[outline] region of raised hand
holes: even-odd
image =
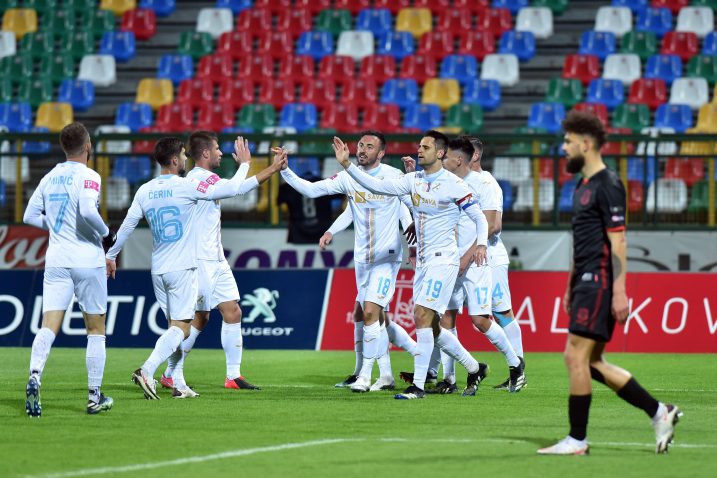
[[[282,147],[272,147],[271,151],[274,155],[273,161],[273,165],[279,169],[276,170],[285,170],[288,166],[288,151]]]
[[[334,137],[332,146],[335,152],[336,159],[344,168],[348,168],[351,164],[349,158],[349,150],[347,145],[338,137]]]
[[[248,140],[245,139],[240,136],[238,136],[234,143],[234,152],[232,155],[236,163],[240,165],[243,164],[249,164],[251,161],[251,154],[249,148]]]
[[[416,162],[412,157],[408,156],[405,156],[401,158],[404,164],[404,168],[406,173],[415,172],[416,168]]]

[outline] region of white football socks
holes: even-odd
[[[363,352],[363,357],[362,366],[359,375],[370,380],[373,365],[379,354],[380,346],[379,342],[381,329],[378,321],[370,325],[363,325],[363,344],[362,348]]]
[[[414,355],[414,385],[423,390],[425,387],[426,376],[432,351],[434,346],[433,330],[430,328],[424,328],[416,329],[417,342],[416,351]]]
[[[440,327],[440,333],[436,338],[436,342],[443,352],[445,352],[464,366],[469,373],[474,373],[478,371],[479,367],[478,363],[462,345],[456,336],[444,328]]]
[[[142,366],[142,368],[147,376],[151,378],[154,374],[161,363],[168,359],[171,354],[179,347],[184,339],[184,333],[178,326],[171,326],[166,332],[159,337],[152,352],[149,357]]]
[[[514,318],[510,323],[503,328],[508,339],[515,352],[518,357],[523,357],[522,333],[520,327],[517,322]]]
[[[43,327],[38,332],[33,340],[30,364],[30,375],[37,374],[39,378],[42,374],[52,346],[56,336],[49,328]]]
[[[416,341],[413,340],[404,328],[394,322],[388,322],[387,329],[388,336],[391,343],[413,355],[416,353]]]
[[[441,362],[443,366],[443,380],[448,382],[454,384],[456,383],[455,370],[455,360],[449,355],[445,352],[441,351],[440,353],[441,357]],[[450,329],[444,329],[452,334],[457,337],[457,330],[455,327]]]
[[[354,373],[351,375],[358,376],[361,370],[363,363],[363,321],[358,322],[354,322],[354,339],[355,361],[356,359]]]
[[[497,324],[491,321],[491,325],[485,335],[488,339],[504,356],[508,365],[514,367],[519,365],[520,363],[518,356],[510,343],[504,330]]]
[[[103,335],[87,335],[86,361],[86,365],[88,373],[88,388],[91,389],[95,388],[98,389],[101,387],[106,360],[106,337]]]
[[[380,328],[379,343],[379,356],[377,359],[380,377],[393,377],[393,373],[390,359],[389,346],[389,339],[387,330],[384,324],[381,324]]]
[[[201,331],[190,325],[190,334],[182,343],[178,349],[171,355],[168,361],[168,370],[173,359],[176,360],[173,371],[171,371],[174,387],[181,390],[187,387],[183,372],[183,367],[187,356],[192,349]]]
[[[241,366],[243,347],[243,338],[242,334],[241,323],[229,324],[223,321],[221,333],[221,341],[226,357],[226,370],[227,378],[234,379],[241,377]]]
[[[437,376],[441,363],[441,353],[440,349],[434,339],[434,346],[429,363],[428,374],[433,376]]]

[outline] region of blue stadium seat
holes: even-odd
[[[682,63],[680,57],[676,55],[653,55],[648,58],[645,68],[644,78],[653,79],[655,78],[664,80],[667,85],[671,85],[674,80],[682,76]]]
[[[673,16],[671,11],[666,8],[647,8],[638,12],[634,30],[639,31],[645,31],[654,33],[657,36],[661,38],[669,31],[673,30]]]
[[[529,6],[529,0],[492,0],[492,8],[502,8],[510,10],[512,15],[516,15],[518,11],[522,8]]]
[[[712,31],[705,36],[703,40],[703,44],[702,55],[717,55],[717,31]]]
[[[647,169],[647,177],[646,179],[648,184],[653,182],[656,178],[656,161],[654,157],[648,157],[644,158],[640,157],[630,157],[627,162],[627,172],[628,180],[636,180],[642,182],[645,180],[644,173],[645,175],[645,158],[647,161],[648,166]]]
[[[99,53],[114,56],[117,62],[126,62],[133,58],[136,54],[136,43],[134,31],[108,31],[103,33],[100,43]]]
[[[467,83],[463,89],[463,98],[462,103],[471,104],[478,104],[486,111],[492,111],[499,107],[501,103],[501,91],[499,82],[496,80],[481,80],[475,79]]]
[[[474,56],[466,55],[449,55],[444,58],[441,64],[440,71],[440,78],[453,78],[457,80],[461,86],[478,78],[478,62]]]
[[[534,34],[532,32],[510,30],[502,33],[500,40],[498,53],[505,54],[515,54],[521,62],[529,61],[535,56],[536,50],[536,43]]]
[[[323,57],[334,54],[334,40],[331,32],[325,31],[309,31],[301,34],[297,42],[296,51],[296,55],[307,55],[312,57],[316,61],[320,61]]]
[[[624,102],[625,98],[624,86],[622,82],[617,80],[595,79],[589,83],[586,102],[591,103],[602,103],[611,111]]]
[[[232,135],[235,137],[238,135],[245,136],[254,132],[253,128],[237,127],[228,127],[222,129],[221,132],[223,134],[227,134]],[[225,141],[220,144],[220,148],[223,153],[229,154],[234,151],[234,139],[230,139],[232,140]],[[256,153],[257,142],[249,141],[249,149],[252,154]]]
[[[59,88],[58,101],[71,104],[74,111],[84,111],[95,105],[95,91],[94,84],[90,81],[67,78],[62,81]]]
[[[137,8],[145,9],[154,10],[156,17],[165,17],[171,15],[175,11],[176,7],[176,0],[140,0]]]
[[[503,194],[503,212],[511,211],[514,201],[513,185],[509,181],[505,180],[497,180]]]
[[[296,129],[297,133],[301,133],[311,129],[318,127],[318,122],[316,105],[309,103],[291,103],[284,106],[281,111],[279,127],[292,127]]]
[[[216,8],[230,8],[235,16],[245,10],[252,8],[253,4],[253,0],[217,0],[216,4]]]
[[[4,180],[0,180],[0,207],[4,207],[6,202],[6,188]]]
[[[609,54],[616,53],[616,38],[615,34],[611,32],[597,31],[589,30],[591,31],[585,31],[582,35],[579,50],[579,54],[585,54],[597,56],[602,62]]]
[[[400,61],[404,58],[411,55],[415,52],[415,43],[412,33],[405,31],[401,31],[399,32],[393,31],[384,34],[378,37],[376,54],[381,55],[389,55]]]
[[[635,14],[647,8],[649,3],[648,0],[612,0],[612,6],[617,7],[625,7],[630,8],[634,15]]]
[[[31,141],[23,140],[21,144],[22,144],[22,154],[29,153],[27,154],[38,153],[50,153],[51,145],[49,141]],[[28,132],[37,133],[48,133],[49,129],[45,127],[31,127]]]
[[[405,128],[418,130],[422,132],[440,127],[442,122],[441,115],[441,111],[439,106],[434,104],[412,104],[408,106],[407,105],[404,117],[403,126]]]
[[[10,132],[23,132],[28,130],[32,125],[33,118],[31,105],[27,102],[4,102],[0,104],[0,126],[6,126]]]
[[[534,128],[543,128],[551,133],[558,133],[561,129],[561,123],[565,116],[565,109],[563,104],[559,103],[534,103],[531,107],[530,113],[528,121],[528,126]]]
[[[654,127],[662,127],[673,128],[676,133],[684,133],[685,131],[693,126],[692,112],[689,105],[681,104],[662,104],[656,109]]]
[[[560,190],[559,207],[559,212],[573,212],[573,195],[575,190],[577,186],[577,181],[574,179],[570,179],[564,183]]]
[[[152,167],[150,158],[147,156],[119,156],[111,159],[113,164],[112,173],[112,177],[117,177],[126,178],[131,185],[152,177]]]
[[[115,124],[129,127],[132,132],[136,132],[143,128],[151,126],[154,124],[152,114],[152,107],[148,104],[142,103],[124,102],[118,106],[115,117]]]
[[[299,158],[291,157],[288,159],[289,167],[297,176],[302,177],[309,172],[311,176],[317,177],[321,177],[321,164],[319,158],[313,157],[305,157]]]
[[[418,86],[415,80],[411,79],[390,79],[383,85],[380,101],[380,103],[387,104],[396,104],[402,109],[408,106],[419,102]]]
[[[359,12],[356,22],[355,30],[360,30],[371,31],[375,37],[392,31],[393,23],[393,18],[389,10],[384,8],[377,8],[375,9],[364,9]]]
[[[160,57],[158,69],[157,78],[170,79],[176,87],[182,80],[192,78],[194,75],[194,64],[191,55],[171,54],[165,54]]]

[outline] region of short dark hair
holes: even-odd
[[[467,162],[471,159],[474,153],[474,147],[468,138],[464,136],[460,136],[456,138],[449,141],[448,145],[448,149],[451,150],[456,151],[462,154]]]
[[[203,150],[207,149],[212,150],[212,141],[218,141],[216,134],[210,131],[197,131],[190,134],[187,144],[187,150],[190,158],[192,158],[195,162],[201,155]]]
[[[61,130],[59,139],[60,145],[67,157],[74,157],[79,155],[83,152],[83,148],[90,140],[90,136],[88,131],[82,123],[74,122],[67,125]]]
[[[171,158],[180,155],[184,145],[181,139],[176,137],[163,137],[155,145],[153,153],[153,159],[161,166],[167,166],[170,164]]]
[[[374,130],[365,130],[360,133],[360,137],[367,136],[374,136],[378,138],[380,143],[380,150],[384,151],[386,147],[386,143],[385,136],[381,132]]]
[[[474,136],[466,135],[461,135],[463,136],[459,136],[459,138],[464,138],[470,142],[476,152],[482,154],[484,147],[483,143],[482,142],[478,137]]]
[[[434,130],[429,130],[423,134],[423,137],[432,137],[435,141],[437,151],[438,150],[442,150],[446,151],[449,141],[448,137],[444,134],[438,131]]]
[[[594,140],[597,151],[606,143],[606,133],[603,125],[600,119],[592,113],[572,110],[566,116],[562,123],[563,130],[567,133],[571,133],[591,136]]]

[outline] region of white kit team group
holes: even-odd
[[[465,304],[473,324],[506,358],[509,379],[497,387],[517,393],[526,383],[520,329],[512,314],[507,274],[509,258],[501,239],[502,193],[495,179],[479,165],[483,146],[476,138],[460,137],[451,140],[436,130],[425,133],[420,142],[417,161],[403,158],[407,173],[382,163],[387,142],[379,131],[363,132],[357,146],[357,167],[349,159],[349,147],[337,137],[333,142],[336,158],[345,170],[332,177],[312,183],[300,178],[288,168],[288,151],[274,147],[272,165],[247,179],[251,159],[247,141],[240,137],[235,142],[233,156],[239,167],[232,178],[219,178],[214,172],[223,156],[214,133],[194,132],[186,143],[177,138],[162,138],[156,144],[153,155],[162,173],[139,188],[116,237],[105,224],[98,212],[101,177],[87,166],[92,147],[89,133],[81,123],[72,123],[62,130],[59,141],[68,160],[58,164],[41,181],[28,203],[23,222],[50,231],[44,274],[42,326],[33,341],[25,403],[28,416],[39,417],[43,413],[40,398],[42,373],[65,314],[75,296],[84,316],[88,338],[86,357],[88,376],[87,414],[95,414],[111,409],[114,400],[100,391],[105,364],[105,317],[107,302],[107,278],[115,278],[117,254],[142,218],[147,219],[153,238],[151,277],[157,301],[168,319],[168,329],[160,336],[147,360],[131,376],[147,399],[159,399],[155,372],[166,361],[167,367],[159,379],[162,386],[171,389],[174,399],[199,396],[184,380],[184,360],[207,323],[210,309],[218,308],[222,315],[221,343],[226,355],[226,389],[259,389],[244,378],[240,369],[243,349],[238,288],[221,244],[220,200],[249,192],[278,172],[297,192],[310,197],[338,194],[347,195],[349,206],[320,240],[320,248],[328,247],[334,235],[354,223],[355,235],[354,259],[358,294],[354,310],[356,366],[350,377],[335,386],[362,392],[393,389],[395,385],[388,351],[391,343],[411,353],[415,371],[400,374],[410,384],[396,399],[422,399],[426,394],[456,392],[455,361],[467,368],[468,380],[462,395],[473,395],[488,372],[488,365],[477,361],[459,342],[455,328],[456,314]],[[400,224],[411,246],[409,255],[415,264],[413,295],[416,340],[386,316],[403,256]],[[196,166],[183,177],[188,154]],[[379,378],[371,384],[372,368],[378,362]],[[438,368],[443,365],[443,381],[437,382]]]

